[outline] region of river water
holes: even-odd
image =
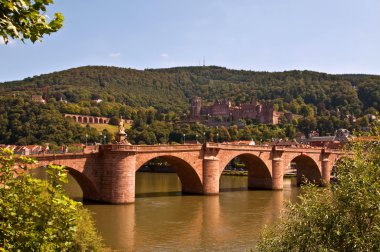
[[[97,228],[108,246],[119,251],[248,251],[254,248],[263,227],[274,222],[278,216],[286,201],[295,201],[299,192],[292,179],[284,179],[284,191],[247,191],[247,177],[229,176],[222,176],[220,183],[221,194],[214,196],[207,196],[181,195],[181,183],[176,173],[152,173],[138,172],[136,176],[136,204],[120,205],[93,204],[85,205],[93,214]],[[79,199],[83,196],[77,183],[71,177],[67,190],[70,196]]]

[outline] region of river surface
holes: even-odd
[[[295,201],[299,192],[292,179],[284,179],[284,191],[247,191],[247,177],[229,176],[222,176],[220,184],[221,194],[214,196],[207,196],[181,195],[181,182],[175,173],[147,173],[139,172],[136,176],[136,204],[120,205],[90,204],[86,206],[93,214],[97,228],[108,246],[119,251],[247,251],[254,249],[263,226],[272,224],[277,218],[286,201]],[[71,178],[67,190],[70,196],[79,199],[83,196],[77,183]]]

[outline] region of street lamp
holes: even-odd
[[[220,133],[217,133],[217,144],[219,141],[218,142],[219,134]]]
[[[104,135],[104,144],[106,144],[106,135]]]
[[[206,132],[203,132],[203,138],[205,144],[207,140],[206,137]]]
[[[87,144],[88,134],[85,135],[86,141],[85,145],[87,146]]]
[[[183,134],[183,144],[185,144],[185,138],[186,134]]]
[[[196,144],[198,144],[198,139],[197,141],[198,135],[199,134],[194,135],[196,136]]]

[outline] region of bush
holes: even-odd
[[[101,238],[98,234],[94,226],[94,223],[90,212],[83,208],[79,212],[78,218],[76,221],[76,232],[74,238],[74,251],[107,251],[102,242]]]
[[[100,240],[97,236],[92,223],[89,219],[88,213],[82,209],[81,204],[70,199],[66,195],[61,184],[67,182],[67,171],[61,166],[49,165],[46,170],[49,179],[43,180],[34,178],[32,174],[28,172],[28,165],[36,162],[32,159],[24,157],[17,157],[10,151],[5,149],[0,151],[0,250],[11,251],[101,251]],[[92,241],[87,240],[90,236]]]
[[[380,143],[376,142],[353,143],[350,149],[351,153],[346,156],[342,161],[337,164],[337,175],[338,183],[332,184],[330,188],[320,188],[310,185],[305,187],[298,204],[290,204],[278,222],[272,227],[265,229],[257,247],[258,251],[380,251]],[[378,135],[379,131],[375,128],[374,133]]]

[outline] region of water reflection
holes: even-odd
[[[120,251],[244,251],[254,248],[263,225],[273,223],[278,216],[286,200],[294,201],[298,194],[298,188],[292,186],[290,179],[284,180],[284,191],[247,191],[247,177],[223,176],[220,182],[221,188],[221,193],[215,196],[181,195],[181,184],[176,174],[151,173],[137,173],[136,188],[136,204],[124,205],[86,205],[94,214],[97,227],[104,239],[106,244]],[[80,187],[71,181],[68,189],[71,196],[80,197]]]

